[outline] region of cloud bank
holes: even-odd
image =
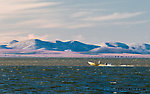
[[[2,37],[0,39],[2,41],[6,40],[11,40],[15,38],[18,39],[28,39],[28,37],[32,35],[32,38],[41,38],[45,40],[58,39],[62,39],[62,40],[66,39],[70,40],[76,37],[80,39],[81,40],[88,40],[88,41],[92,40],[94,41],[90,35],[94,35],[97,40],[99,39],[99,34],[95,31],[100,31],[102,35],[102,31],[107,32],[108,30],[102,28],[107,27],[114,29],[112,28],[118,28],[119,25],[120,30],[126,26],[136,25],[140,24],[141,25],[149,23],[149,20],[143,18],[144,15],[148,14],[147,12],[139,10],[131,11],[127,9],[123,11],[121,10],[117,11],[118,7],[117,6],[112,9],[104,6],[109,6],[113,7],[113,3],[114,4],[122,3],[117,1],[116,1],[112,3],[104,1],[103,2],[97,1],[98,2],[92,1],[78,1],[74,2],[73,0],[64,0],[60,1],[54,0],[43,0],[45,1],[39,0],[11,0],[7,1],[3,0],[0,0],[0,26],[1,24],[0,32]],[[88,32],[86,33],[82,33],[82,34],[79,32]],[[105,37],[102,38],[105,39]]]

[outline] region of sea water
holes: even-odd
[[[110,94],[115,93],[113,94],[120,93],[135,93],[146,94],[144,93],[150,94],[150,67],[104,67],[84,66],[0,66],[0,94],[6,93],[7,94],[57,94],[61,93],[62,94]]]

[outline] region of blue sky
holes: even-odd
[[[86,43],[101,44],[99,43],[110,41],[110,42],[119,41],[129,43],[149,43],[150,37],[149,38],[150,32],[150,0],[10,0],[8,1],[4,0],[0,0],[0,27],[1,25],[0,32],[0,42],[9,41],[14,39],[19,40],[24,40],[38,38],[44,40],[52,41],[59,40],[78,40]]]

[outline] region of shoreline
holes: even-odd
[[[125,54],[127,53],[119,54],[112,54],[108,53],[96,55],[83,54],[77,53],[63,53],[55,54],[51,53],[53,54],[0,54],[0,58],[4,58],[6,57],[10,58],[8,57],[17,58],[21,58],[19,57],[23,58],[21,57],[26,58],[24,57],[29,58],[31,57],[32,58],[36,57],[39,58],[41,57],[44,58],[150,58],[150,54]]]
[[[0,66],[91,66],[86,62],[90,61],[97,62],[99,60],[101,60],[102,63],[109,63],[113,65],[133,65],[137,67],[150,67],[150,58],[66,58],[62,57],[64,58],[60,57],[62,58],[55,57],[57,58],[51,57],[23,57],[20,58],[16,57],[14,58],[10,57],[2,58],[0,56]]]

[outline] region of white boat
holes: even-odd
[[[110,64],[105,63],[107,64],[101,64],[100,60],[98,63],[93,63],[95,62],[88,61],[88,64],[92,66],[113,66]]]

